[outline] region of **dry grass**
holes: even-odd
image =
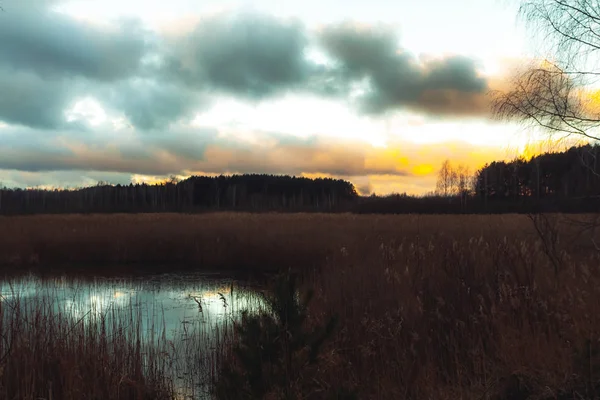
[[[315,240],[315,233],[323,233],[322,224],[331,219],[327,216],[261,215],[226,213],[202,215],[166,214],[131,214],[50,216],[0,217],[0,226],[3,231],[11,234],[0,237],[0,264],[10,266],[85,264],[86,266],[135,264],[147,267],[154,265],[179,265],[212,270],[229,269],[264,270],[286,266],[306,266],[321,262],[334,243]]]
[[[304,271],[304,282],[316,290],[311,316],[317,322],[333,312],[339,315],[341,327],[334,342],[329,345],[316,378],[324,388],[337,382],[357,388],[362,398],[460,399],[517,398],[514,391],[529,392],[541,398],[564,398],[575,391],[589,395],[600,378],[600,359],[594,360],[600,329],[600,256],[587,242],[577,241],[572,227],[558,224],[559,240],[548,247],[525,216],[391,216],[251,214],[224,213],[201,215],[158,214],[154,215],[44,216],[1,218],[0,227],[11,235],[0,236],[0,262],[5,265],[38,264],[42,266],[70,263],[151,264],[178,264],[210,269],[243,269],[257,271],[288,267]]]
[[[198,215],[172,214],[48,215],[8,217],[0,217],[0,229],[10,233],[0,236],[0,265],[15,266],[41,265],[45,268],[52,265],[112,265],[137,264],[145,266],[166,264],[188,266],[213,270],[225,268],[261,270],[286,267],[299,268],[322,266],[326,256],[339,252],[341,246],[365,251],[388,240],[396,240],[403,237],[410,239],[420,235],[422,239],[434,237],[452,237],[496,234],[521,237],[533,234],[532,229],[522,233],[522,227],[528,227],[522,216],[423,216],[376,216],[362,215],[216,213]]]
[[[525,216],[454,217],[414,216],[394,219],[398,227],[395,234],[390,229],[381,234],[375,226],[360,245],[350,245],[331,258],[313,285],[318,292],[315,314],[340,313],[344,324],[327,357],[331,365],[322,374],[323,382],[350,382],[367,398],[456,399],[595,398],[600,383],[600,358],[597,354],[600,335],[600,258],[587,242],[568,243],[575,237],[575,232],[568,224],[558,225],[558,241],[547,249]]]

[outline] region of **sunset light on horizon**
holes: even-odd
[[[490,91],[510,88],[513,70],[537,57],[516,18],[516,5],[496,0],[447,2],[436,0],[418,2],[343,2],[338,0],[295,2],[264,0],[232,2],[180,0],[171,1],[5,0],[0,18],[0,91],[16,93],[13,99],[0,99],[0,185],[10,187],[80,187],[102,182],[117,184],[162,182],[172,176],[258,173],[340,178],[351,181],[362,194],[403,192],[420,195],[434,190],[438,170],[445,159],[475,171],[490,162],[532,155],[533,144],[548,142],[544,134],[491,118]],[[427,25],[418,21],[427,12]]]

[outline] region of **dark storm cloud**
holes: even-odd
[[[483,97],[487,86],[486,81],[478,75],[475,63],[468,58],[454,57],[422,62],[408,52],[399,50],[393,31],[380,28],[359,29],[349,23],[328,27],[319,34],[320,43],[334,61],[332,65],[317,64],[306,57],[307,49],[316,43],[313,36],[297,21],[290,21],[251,12],[225,13],[203,18],[191,33],[173,40],[145,30],[138,22],[122,20],[109,27],[100,27],[50,10],[59,0],[26,0],[6,5],[6,12],[0,15],[0,121],[38,128],[51,129],[67,126],[65,110],[79,98],[93,96],[112,114],[123,114],[140,131],[166,129],[175,122],[188,120],[222,93],[250,100],[259,100],[292,91],[296,93],[314,93],[339,99],[348,98],[357,82],[366,82],[366,91],[357,97],[361,111],[376,114],[392,109],[409,108],[431,114],[447,115],[482,114],[487,104]],[[86,123],[78,122],[84,129]]]
[[[252,13],[235,13],[220,15],[200,22],[194,32],[180,43],[169,62],[168,70],[171,75],[195,87],[208,90],[213,89],[227,92],[248,98],[262,98],[279,92],[284,89],[303,84],[308,77],[312,66],[305,58],[304,51],[307,41],[303,27],[299,23],[281,21],[273,17]]]
[[[390,30],[379,27],[360,27],[349,22],[324,29],[320,35],[322,46],[335,61],[332,71],[336,73],[332,79],[332,84],[341,94],[349,94],[353,83],[366,82],[365,92],[358,97],[363,110],[369,113],[380,113],[392,108],[407,107],[426,112],[435,112],[441,114],[451,114],[464,111],[457,99],[479,105],[479,101],[471,99],[481,97],[487,90],[487,81],[478,75],[475,62],[470,59],[458,56],[422,62],[410,53],[399,48],[395,34]],[[468,96],[449,96],[448,93],[462,93]],[[473,113],[481,113],[482,109],[474,109]]]
[[[29,70],[44,78],[72,77],[84,77],[92,80],[105,81],[112,81],[128,77],[136,74],[145,51],[145,43],[143,33],[136,23],[123,21],[119,26],[112,30],[95,28],[84,22],[79,22],[64,15],[41,8],[27,7],[23,9],[17,8],[1,15],[0,32],[0,64],[19,70]]]
[[[65,124],[63,112],[70,102],[70,96],[73,89],[68,82],[57,80],[45,80],[30,72],[15,71],[0,67],[0,119],[8,123],[24,125],[42,129],[55,128]]]
[[[66,126],[65,111],[79,96],[92,94],[98,85],[115,82],[138,74],[146,48],[145,34],[133,21],[125,21],[110,29],[101,29],[50,10],[50,6],[59,1],[26,1],[6,4],[4,13],[0,13],[0,121],[44,129],[50,129]]]
[[[376,114],[392,109],[409,107],[423,112],[446,115],[483,114],[488,103],[484,99],[487,88],[487,81],[478,75],[477,66],[473,60],[458,56],[423,62],[410,53],[400,49],[394,31],[383,28],[359,28],[349,22],[328,27],[318,34],[319,43],[332,59],[333,65],[316,64],[307,58],[306,51],[311,43],[311,36],[301,24],[254,13],[225,13],[201,21],[191,34],[178,42],[165,58],[162,73],[164,77],[204,91],[223,92],[250,99],[260,99],[282,93],[288,90],[317,93],[329,97],[344,98],[351,94],[353,87],[362,81],[367,83],[369,89],[358,98],[361,111]]]

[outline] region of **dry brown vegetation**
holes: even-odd
[[[502,238],[507,235],[510,239],[531,238],[534,232],[524,216],[387,216],[365,215],[215,213],[198,215],[166,214],[52,215],[0,217],[0,265],[9,267],[67,265],[109,265],[137,264],[146,267],[163,264],[187,266],[211,270],[226,269],[261,270],[290,267],[304,269],[324,265],[328,256],[339,255],[342,248],[363,254],[368,258],[379,253],[379,246],[390,241],[407,240],[433,241],[443,245],[444,240],[485,237]]]
[[[343,378],[374,398],[455,398],[478,399],[573,398],[574,391],[592,399],[600,379],[600,358],[597,354],[600,323],[598,316],[600,296],[600,259],[587,243],[566,241],[577,236],[568,225],[555,226],[559,233],[555,244],[549,236],[554,226],[541,226],[544,240],[534,232],[531,222],[524,216],[498,217],[407,217],[402,225],[398,219],[397,235],[382,235],[357,247],[348,246],[347,251],[332,258],[317,282],[321,303],[319,310],[330,310],[341,314],[344,326],[331,350],[330,380]],[[380,242],[378,249],[364,250]]]
[[[3,232],[11,232],[0,237],[0,260],[4,265],[109,263],[113,264],[144,263],[178,264],[208,269],[223,268],[258,270],[290,268],[302,271],[305,283],[317,291],[311,307],[311,319],[322,322],[328,315],[338,314],[340,324],[336,337],[325,350],[318,374],[312,376],[322,388],[342,383],[359,391],[360,398],[462,399],[577,398],[576,393],[593,399],[600,380],[600,358],[597,354],[600,329],[600,256],[587,238],[577,236],[575,227],[559,215],[538,221],[539,233],[527,216],[381,216],[281,214],[258,215],[225,213],[200,215],[132,215],[12,217],[0,219]]]

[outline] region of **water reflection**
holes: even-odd
[[[207,383],[215,370],[216,361],[222,350],[224,333],[231,329],[232,323],[244,309],[255,310],[261,306],[255,289],[239,281],[201,274],[189,274],[181,275],[165,274],[131,279],[79,279],[66,277],[44,278],[30,276],[0,281],[0,302],[10,302],[25,307],[42,302],[54,311],[65,315],[75,323],[85,323],[102,320],[109,334],[112,329],[123,329],[123,322],[131,324],[132,328],[127,330],[129,335],[136,334],[148,345],[157,347],[165,356],[176,384],[184,398],[206,398]]]

